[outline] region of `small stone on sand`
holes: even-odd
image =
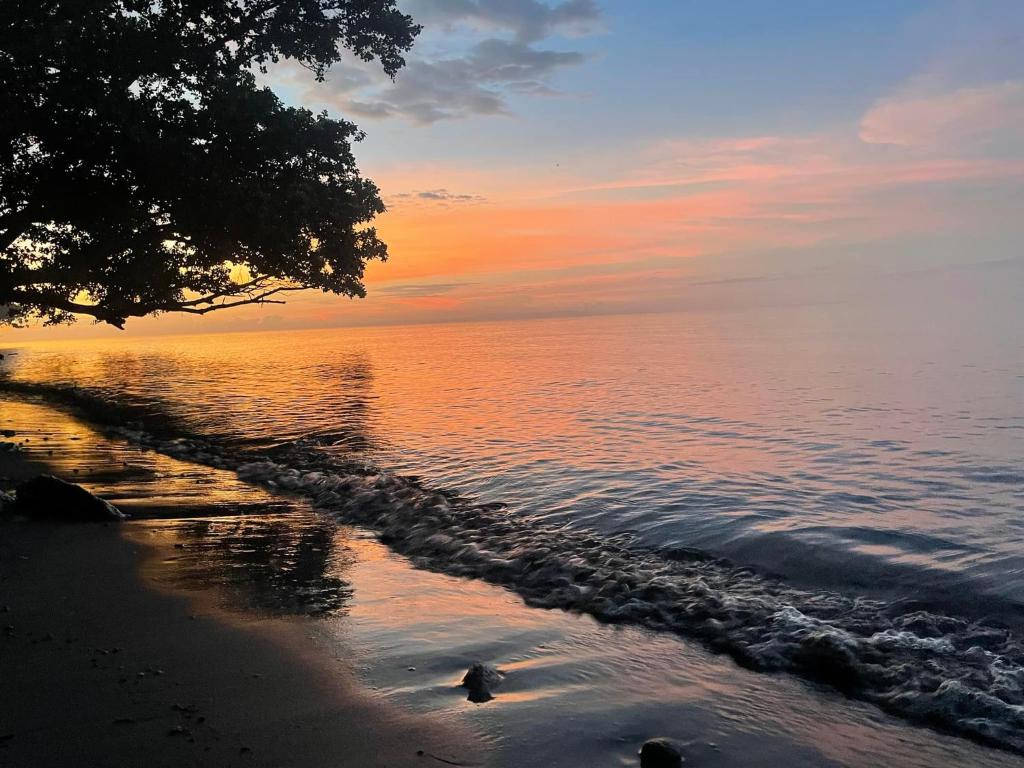
[[[682,755],[678,748],[669,740],[664,738],[657,738],[646,741],[640,750],[641,768],[677,768],[682,765],[683,761]]]
[[[480,662],[476,662],[469,668],[460,685],[468,690],[468,700],[475,703],[484,703],[494,698],[493,690],[503,683],[504,674],[492,665]]]

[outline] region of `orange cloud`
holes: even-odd
[[[365,169],[397,203],[377,224],[393,255],[386,264],[370,263],[366,276],[369,298],[355,303],[316,293],[297,295],[286,308],[251,309],[202,321],[169,317],[133,323],[132,329],[189,330],[419,321],[643,310],[680,306],[700,279],[745,277],[758,273],[758,259],[769,252],[812,252],[824,263],[831,248],[920,234],[986,228],[999,214],[992,199],[972,207],[969,196],[948,196],[948,190],[1024,180],[1024,160],[979,155],[973,142],[956,138],[1012,128],[1006,121],[1024,102],[1019,82],[982,89],[960,89],[935,98],[892,98],[875,103],[859,123],[829,134],[662,140],[569,159],[559,167],[537,165],[449,167],[433,163]],[[754,295],[763,284],[752,281],[746,289]]]
[[[396,209],[381,220],[379,228],[392,247],[393,259],[384,265],[372,265],[367,276],[370,286],[408,280],[485,274],[498,279],[531,270],[567,270],[658,258],[685,259],[696,255],[788,247],[806,247],[822,241],[863,238],[934,229],[945,217],[932,214],[917,193],[901,195],[898,187],[1024,176],[1023,163],[979,159],[902,157],[841,136],[787,137],[692,141],[664,141],[641,151],[628,173],[618,178],[569,180],[562,192],[550,191],[543,198],[509,193],[484,205]],[[541,176],[537,184],[551,191],[552,185]]]

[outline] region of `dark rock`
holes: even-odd
[[[19,514],[38,519],[73,521],[77,522],[123,520],[126,516],[110,503],[92,494],[80,486],[66,482],[50,475],[40,475],[19,485],[16,490],[14,510]]]
[[[0,515],[9,514],[14,513],[15,499],[11,494],[1,491],[0,492]]]
[[[655,738],[644,743],[640,751],[641,768],[677,768],[683,764],[683,758],[681,752],[670,740],[663,738]]]
[[[492,691],[501,685],[505,675],[492,665],[476,662],[469,669],[463,679],[461,685],[468,690],[468,700],[475,703],[483,703],[494,699]]]

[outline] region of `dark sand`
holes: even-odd
[[[63,766],[424,766],[448,764],[431,755],[462,765],[480,765],[483,759],[471,735],[421,717],[398,712],[360,688],[347,665],[314,653],[312,640],[300,619],[240,619],[219,612],[211,595],[183,596],[158,592],[138,575],[147,549],[125,538],[118,524],[46,525],[4,521],[0,526],[0,674],[4,687],[0,715],[0,765],[22,768]]]

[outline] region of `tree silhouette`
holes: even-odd
[[[238,305],[280,301],[283,293],[308,287],[349,296],[365,296],[362,278],[367,260],[387,258],[387,248],[369,224],[384,208],[375,184],[359,175],[350,146],[363,137],[354,124],[285,105],[256,78],[269,64],[287,59],[304,66],[316,80],[348,50],[367,62],[376,59],[394,77],[420,28],[390,0],[3,0],[0,13],[0,322],[19,325],[33,318],[49,323],[68,322],[81,313],[122,328],[127,317],[174,311],[201,314]]]

